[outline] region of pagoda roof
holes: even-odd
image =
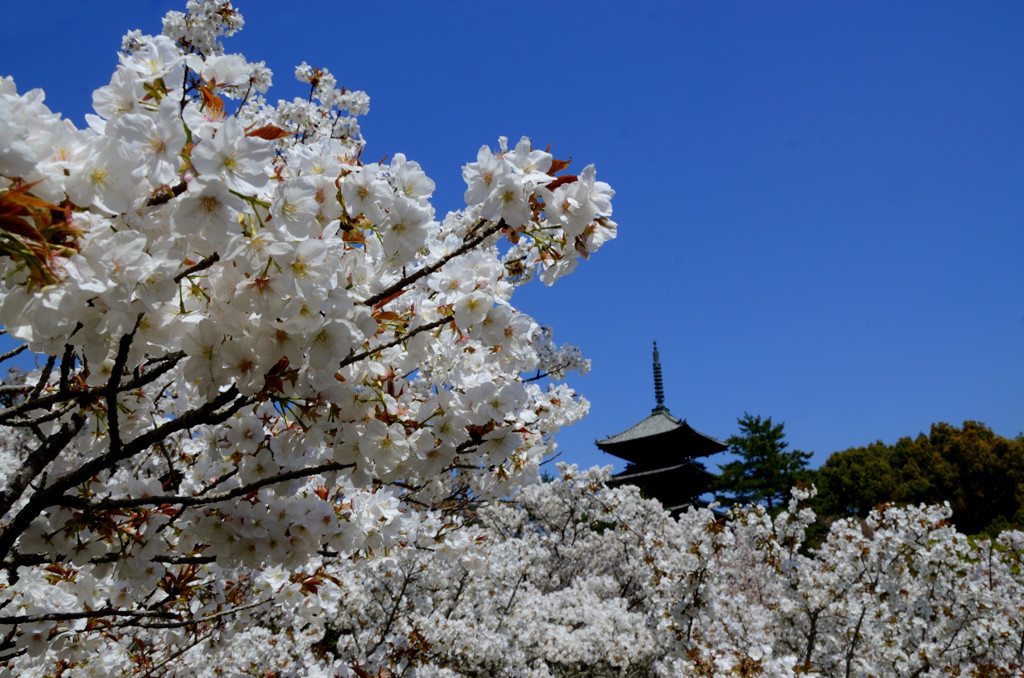
[[[706,492],[715,476],[707,471],[703,464],[687,457],[680,462],[638,471],[635,465],[628,465],[626,470],[612,476],[608,482],[610,486],[618,486],[622,484],[633,484],[639,486],[647,497],[658,499],[667,511],[677,514],[687,507],[700,504],[700,496]]]
[[[596,442],[597,447],[605,452],[644,467],[663,466],[680,463],[679,459],[708,456],[727,449],[728,445],[694,429],[685,421],[675,417],[665,407],[657,407],[649,416],[623,431]]]
[[[596,442],[599,447],[646,438],[657,435],[670,432],[686,423],[672,415],[667,408],[654,409],[651,415],[623,431]]]

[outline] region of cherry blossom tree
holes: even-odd
[[[589,165],[578,172],[525,139],[483,148],[464,169],[467,206],[440,219],[429,201],[435,186],[416,162],[397,152],[389,162],[364,163],[358,117],[368,112],[367,94],[342,88],[328,70],[301,64],[294,74],[311,88],[309,98],[269,103],[270,72],[263,63],[225,52],[222,39],[242,28],[242,17],[229,1],[190,0],[186,12],[168,12],[161,35],[127,34],[111,82],[95,92],[87,129],[78,129],[47,108],[41,90],[19,94],[11,77],[0,80],[0,325],[21,347],[38,356],[38,368],[3,385],[0,537],[0,667],[15,674],[168,672],[188,653],[222,641],[287,598],[290,618],[315,618],[339,580],[328,566],[442,543],[473,507],[537,477],[539,464],[553,452],[552,433],[583,416],[587,403],[567,388],[537,378],[586,365],[509,302],[515,287],[538,275],[549,285],[615,235],[608,187]]]
[[[261,573],[279,604],[240,612],[247,621],[229,632],[218,628],[209,641],[182,654],[188,664],[247,675],[448,676],[943,676],[947,675],[1016,676],[1022,670],[1023,535],[1009,532],[992,541],[973,541],[948,525],[949,507],[882,507],[864,520],[840,520],[820,547],[808,551],[803,536],[816,517],[805,505],[812,493],[797,490],[787,508],[773,518],[761,505],[736,510],[727,517],[708,509],[691,509],[675,520],[655,501],[642,499],[636,487],[607,488],[608,468],[583,470],[563,465],[559,479],[523,487],[514,500],[487,503],[475,513],[476,520],[430,548],[395,549],[386,557],[316,563],[322,584],[312,596],[301,581],[276,570]]]

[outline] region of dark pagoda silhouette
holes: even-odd
[[[660,360],[655,341],[653,353],[653,364],[656,405],[649,416],[621,432],[595,442],[600,450],[629,462],[624,471],[612,477],[610,484],[633,484],[639,486],[646,496],[658,499],[670,512],[677,513],[689,506],[700,503],[700,496],[708,492],[714,477],[697,458],[706,457],[727,450],[727,445],[692,428],[688,423],[673,416],[665,405]]]

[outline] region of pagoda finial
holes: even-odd
[[[664,404],[664,396],[662,378],[662,374],[659,355],[656,341],[654,341],[653,348],[653,366],[656,406],[651,412],[668,411]]]

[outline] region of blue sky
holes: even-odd
[[[833,451],[927,431],[931,422],[981,420],[1005,437],[1024,431],[1024,8],[1021,2],[739,1],[684,0],[629,8],[620,2],[293,3],[242,1],[246,29],[226,43],[227,51],[265,60],[275,72],[272,99],[304,95],[291,73],[300,61],[329,68],[346,87],[368,91],[372,109],[363,122],[367,159],[400,152],[420,162],[436,182],[435,205],[440,213],[462,205],[461,165],[474,159],[478,146],[524,135],[580,168],[592,162],[617,192],[614,203],[620,236],[556,286],[520,289],[518,305],[555,330],[556,341],[579,344],[594,363],[590,375],[570,380],[592,403],[591,417],[558,436],[564,459],[586,465],[613,462],[592,444],[637,422],[654,407],[650,342],[660,344],[668,407],[700,431],[725,440],[745,411],[783,421],[791,447],[813,452],[816,467]],[[161,15],[185,2],[68,0],[60,3],[17,3],[5,9],[0,75],[13,74],[21,91],[43,86],[50,106],[82,125],[94,89],[108,82],[122,34],[130,28],[159,33]]]

